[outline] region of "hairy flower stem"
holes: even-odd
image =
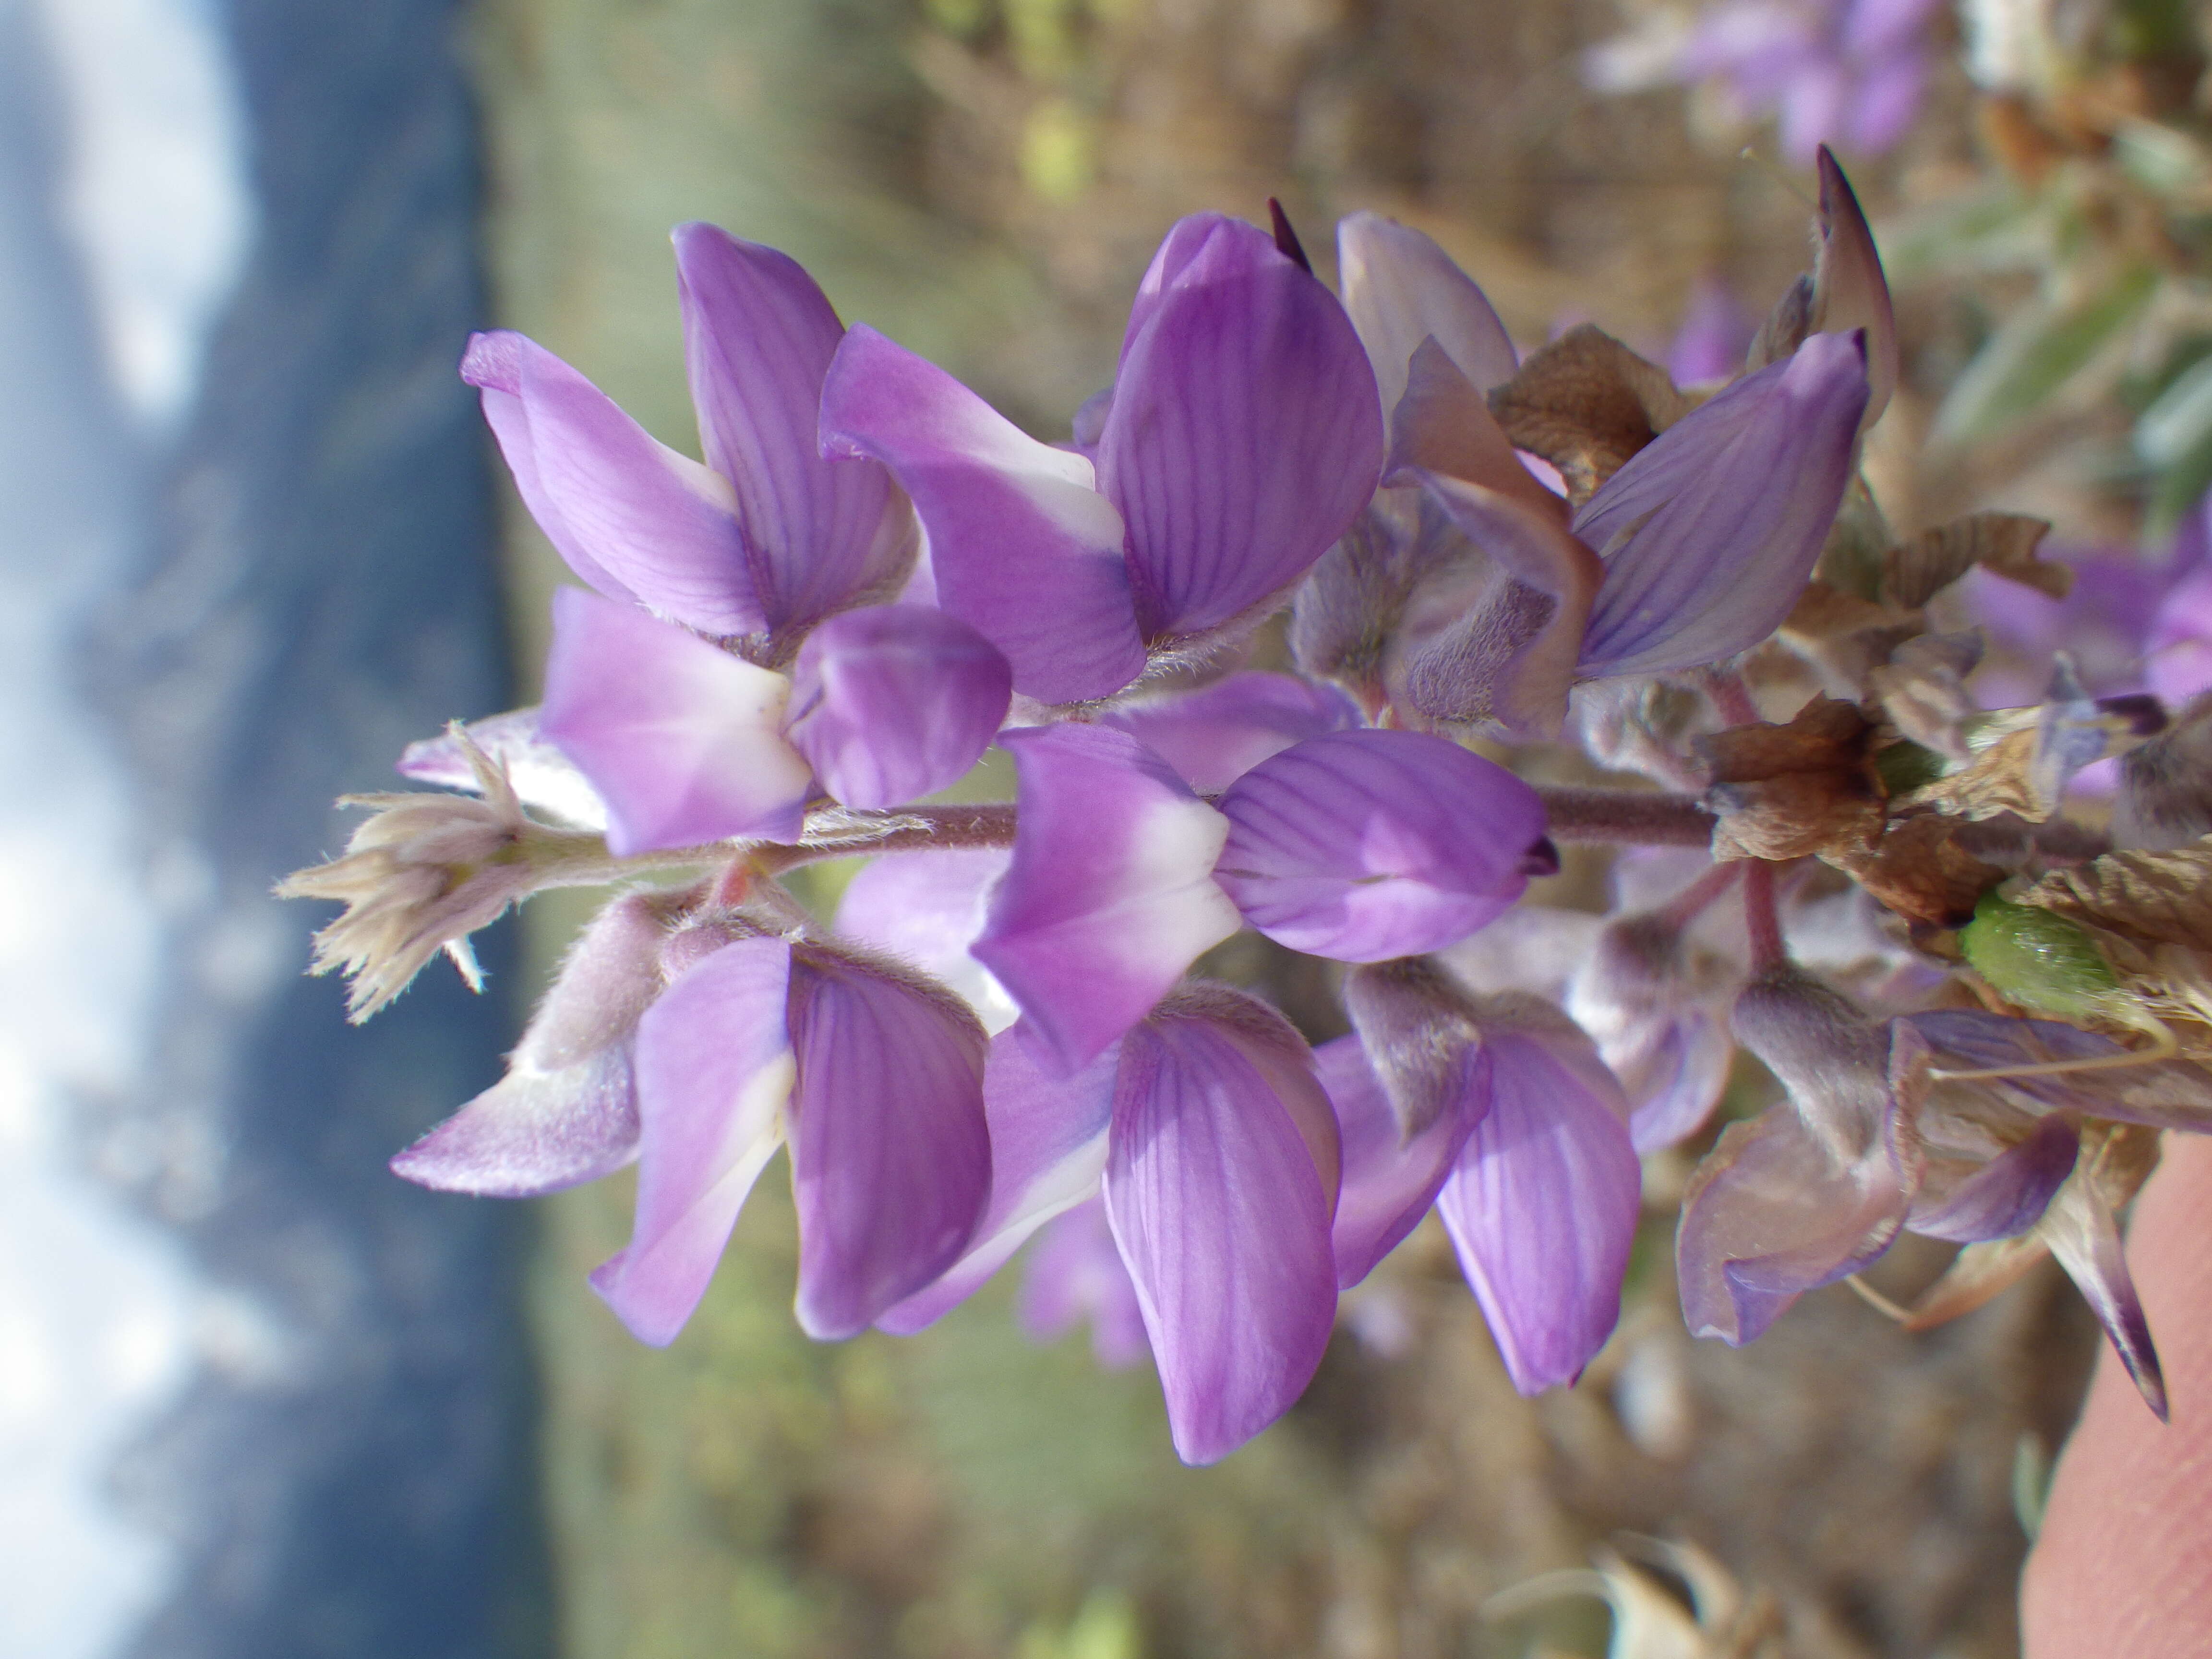
[[[1732,886],[1744,872],[1744,861],[1733,860],[1716,865],[1665,905],[1658,913],[1674,927],[1685,927],[1699,916]]]
[[[1582,787],[1548,787],[1537,790],[1547,811],[1549,833],[1555,841],[1567,842],[1704,847],[1710,843],[1716,816],[1690,797],[1644,792]]]
[[[820,860],[899,852],[1008,848],[1015,842],[1016,807],[1009,802],[916,806],[880,814],[843,814],[834,824],[814,829],[804,844],[709,844],[653,853],[625,860],[612,856],[598,836],[562,835],[557,858],[541,852],[532,860],[544,873],[541,887],[605,884],[653,872],[725,865],[735,856],[747,876],[774,877]],[[1689,797],[1629,790],[1553,787],[1537,790],[1548,810],[1550,838],[1561,842],[1628,845],[1705,846],[1716,821],[1713,814]]]
[[[1774,866],[1764,860],[1747,860],[1743,876],[1745,909],[1755,974],[1784,963],[1789,959],[1781,929],[1775,887]]]

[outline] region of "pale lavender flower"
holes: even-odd
[[[1409,364],[1425,340],[1433,338],[1477,391],[1485,392],[1510,379],[1518,366],[1518,356],[1503,325],[1479,286],[1425,233],[1372,213],[1361,211],[1340,221],[1336,233],[1343,303],[1374,368],[1386,422],[1395,413],[1407,387]]]
[[[1334,297],[1261,230],[1214,214],[1181,222],[1160,247],[1133,308],[1111,402],[1096,424],[1095,458],[1030,440],[951,376],[878,334],[856,328],[840,349],[823,392],[821,428],[825,448],[884,461],[909,491],[928,532],[937,602],[988,637],[1012,661],[1016,690],[1049,703],[1110,696],[1138,678],[1151,655],[1200,649],[1257,621],[1346,528],[1373,493],[1383,448],[1373,378],[1356,335]]]
[[[2084,689],[2094,697],[2148,691],[2175,709],[2212,685],[2212,496],[2186,514],[2172,544],[2145,556],[2131,550],[2090,547],[2046,548],[2046,554],[2072,571],[2072,584],[2063,600],[1977,566],[1958,586],[1957,593],[1969,618],[1983,629],[1992,647],[1972,680],[1973,693],[1986,708],[2021,707],[2038,701],[2061,648],[2069,655]]]
[[[1568,991],[1565,1009],[1597,1042],[1600,1054],[1622,1083],[1632,1105],[1631,1134],[1639,1153],[1675,1145],[1702,1127],[1724,1092],[1735,1048],[1725,1020],[1725,1002],[1740,969],[1692,940],[1685,918],[1662,911],[1622,915],[1603,927]]]
[[[1736,1032],[1785,1085],[1790,1097],[1753,1121],[1731,1125],[1693,1177],[1684,1201],[1677,1253],[1685,1312],[1694,1333],[1739,1344],[1755,1339],[1803,1291],[1865,1269],[1905,1231],[1978,1246],[2033,1232],[2076,1281],[2154,1411],[2166,1409],[2157,1358],[2126,1268],[2117,1222],[2095,1170],[2077,1160],[2082,1121],[2091,1117],[2200,1133],[2212,1119],[2212,1086],[2195,1065],[2150,1060],[2122,1068],[2037,1074],[2051,1062],[2114,1059],[2124,1052],[2113,1040],[2068,1025],[1965,1010],[1933,1011],[1879,1024],[1797,968],[1784,963],[1757,977],[1737,1004]]]
[[[794,840],[811,799],[823,792],[847,805],[871,809],[898,805],[955,783],[981,757],[1006,713],[1012,689],[1006,660],[970,627],[944,613],[904,604],[844,611],[814,628],[799,647],[791,677],[758,665],[635,608],[574,588],[554,596],[555,632],[538,730],[588,778],[608,805],[609,843],[619,855],[742,836]]]
[[[1373,960],[1443,947],[1499,915],[1518,897],[1532,869],[1553,867],[1539,798],[1504,769],[1440,738],[1410,732],[1362,730],[1327,732],[1285,748],[1241,774],[1211,805],[1133,737],[1101,726],[1064,725],[1006,733],[1019,775],[1019,817],[1012,864],[994,897],[988,926],[973,949],[1022,1007],[1061,1067],[1082,1066],[1152,1007],[1200,954],[1249,924],[1292,948],[1346,960]]]
[[[823,1340],[851,1336],[939,1276],[965,1249],[988,1198],[992,1168],[981,1086],[986,1036],[964,1004],[924,976],[846,949],[743,933],[708,921],[673,936],[665,956],[672,982],[638,1021],[635,1051],[640,1167],[635,1227],[629,1244],[592,1274],[592,1283],[640,1340],[671,1342],[697,1305],[750,1188],[778,1146],[788,1142],[800,1236],[797,1313],[803,1329]]]
[[[882,468],[865,461],[823,459],[813,438],[824,375],[845,331],[823,293],[788,257],[700,223],[674,233],[688,366],[706,465],[662,447],[574,369],[523,336],[502,331],[473,337],[464,364],[531,513],[579,577],[610,598],[639,604],[714,638],[753,638],[756,654],[778,659],[811,626],[839,610],[895,595],[915,557],[913,515]]]
[[[437,1189],[514,1198],[550,1192],[639,1163],[636,1224],[630,1244],[592,1274],[592,1282],[639,1340],[660,1346],[672,1340],[697,1305],[750,1187],[778,1146],[789,1144],[800,1232],[798,1316],[816,1338],[848,1337],[939,1276],[965,1249],[991,1188],[981,1086],[985,1034],[963,1003],[925,975],[857,949],[767,935],[735,915],[696,913],[696,893],[629,895],[610,904],[581,938],[511,1061],[507,1077],[392,1161],[396,1173]]]
[[[1879,1023],[1803,970],[1786,962],[1764,969],[1739,996],[1734,1015],[1735,1035],[1783,1082],[1788,1098],[1752,1120],[1730,1124],[1694,1174],[1684,1198],[1676,1243],[1684,1317],[1694,1335],[1718,1337],[1734,1346],[1753,1340],[1803,1292],[1858,1272],[1886,1252],[1904,1224],[1918,1184],[1920,1152],[1913,1115],[1925,1085],[1926,1044],[1908,1025]]]
[[[1136,1288],[1116,1245],[1103,1199],[1094,1197],[1046,1222],[1030,1249],[1017,1313],[1024,1333],[1041,1343],[1057,1339],[1089,1320],[1094,1358],[1107,1370],[1124,1370],[1148,1358],[1151,1352]]]
[[[571,947],[562,969],[509,1059],[506,1076],[392,1160],[394,1173],[434,1189],[507,1198],[536,1196],[599,1178],[635,1161],[639,1135],[635,1079],[635,1037],[638,1022],[666,984],[661,951],[685,896],[637,892],[607,903]]]
[[[1575,1380],[1619,1322],[1621,1285],[1639,1212],[1641,1171],[1628,1134],[1626,1099],[1586,1035],[1548,1004],[1521,994],[1472,997],[1428,962],[1402,961],[1357,969],[1346,982],[1346,1001],[1359,1035],[1324,1047],[1316,1060],[1343,1135],[1345,1175],[1334,1239],[1340,1285],[1356,1285],[1434,1206],[1438,1211],[1516,1389],[1528,1395]]]
[[[1039,1226],[1099,1194],[1158,1367],[1176,1447],[1186,1462],[1208,1463],[1227,1455],[1283,1414],[1317,1368],[1334,1321],[1337,1277],[1329,1243],[1340,1164],[1336,1126],[1302,1039],[1266,1005],[1223,987],[1188,986],[1166,1000],[1080,1073],[1063,1081],[1041,1065],[1031,1033],[1019,1026],[994,1040],[985,1081],[994,1165],[992,1200],[969,1254],[937,1284],[878,1320],[895,1334],[921,1329],[973,1293]]]
[[[1901,141],[1917,116],[1930,68],[1927,31],[1940,0],[1730,0],[1704,10],[1684,34],[1609,43],[1591,54],[1584,72],[1593,83],[1609,90],[1629,90],[1668,80],[1715,83],[1740,119],[1776,115],[1784,155],[1799,163],[1810,161],[1824,142],[1861,154],[1881,154]]]
[[[1667,428],[1573,513],[1525,466],[1488,409],[1479,382],[1510,371],[1510,358],[1474,319],[1490,315],[1478,291],[1427,239],[1378,220],[1346,225],[1360,283],[1346,295],[1367,343],[1380,384],[1404,388],[1394,405],[1386,484],[1421,488],[1443,522],[1379,501],[1301,592],[1292,639],[1304,665],[1340,677],[1373,710],[1387,699],[1407,724],[1487,727],[1522,739],[1557,738],[1576,682],[1675,672],[1731,657],[1771,635],[1796,601],[1825,544],[1856,459],[1859,434],[1880,414],[1895,380],[1895,339],[1886,284],[1863,214],[1833,158],[1822,150],[1820,264],[1802,283],[1783,325],[1761,337],[1751,372]]]
[[[1716,276],[1701,276],[1692,289],[1686,313],[1669,345],[1666,364],[1671,379],[1680,387],[1727,382],[1739,372],[1758,328],[1754,319],[1747,314],[1728,286]]]

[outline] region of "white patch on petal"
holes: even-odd
[[[694,750],[700,775],[748,779],[750,797],[761,802],[803,799],[813,778],[811,765],[785,739],[781,732],[791,690],[790,682],[782,675],[732,657],[686,653],[681,679],[690,686],[684,713],[636,727],[640,732],[657,732]]]
[[[1132,829],[1121,884],[1127,897],[1092,920],[1114,924],[1109,936],[1125,961],[1140,965],[1170,957],[1186,962],[1234,934],[1243,927],[1241,913],[1212,875],[1229,835],[1230,820],[1213,807],[1195,799],[1162,799],[1148,805]]]

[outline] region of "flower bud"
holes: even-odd
[[[2193,700],[2166,731],[2129,752],[2120,759],[2120,786],[2111,830],[2116,847],[2154,851],[2176,848],[2212,833],[2212,692]]]

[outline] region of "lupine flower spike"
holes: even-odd
[[[1339,299],[1277,207],[1269,229],[1205,213],[1172,227],[1136,292],[1112,385],[1077,412],[1065,446],[1028,436],[943,370],[832,307],[787,257],[702,225],[677,232],[678,298],[702,459],[665,447],[550,352],[514,333],[477,336],[462,363],[529,508],[581,583],[557,594],[544,701],[411,745],[400,765],[424,790],[374,796],[344,855],[283,888],[346,907],[317,939],[316,970],[345,969],[356,1018],[383,1006],[442,948],[472,976],[469,933],[547,886],[611,886],[495,1084],[393,1158],[400,1176],[449,1193],[527,1197],[637,1166],[632,1238],[591,1280],[640,1340],[672,1341],[701,1303],[747,1194],[783,1148],[798,1208],[797,1319],[815,1337],[918,1331],[961,1304],[1034,1237],[1020,1317],[1041,1338],[1089,1318],[1103,1363],[1153,1359],[1176,1449],[1193,1463],[1225,1457],[1286,1412],[1322,1364],[1339,1302],[1434,1211],[1516,1389],[1571,1386],[1610,1339],[1644,1206],[1662,1205],[1724,1097],[1736,1109],[1686,1176],[1674,1241],[1681,1310],[1692,1333],[1747,1345],[1821,1287],[1860,1278],[1907,1231],[1960,1244],[1953,1268],[1899,1317],[1917,1329],[1976,1306],[2048,1254],[2075,1278],[2154,1410],[2165,1400],[2155,1346],[2126,1269],[2119,1221],[2166,1133],[2212,1131],[2212,760],[2200,548],[2106,614],[2112,648],[2058,654],[2069,578],[2030,520],[1989,514],[1893,537],[1856,466],[1899,380],[1896,328],[1874,235],[1835,158],[1818,148],[1814,259],[1750,340],[1717,322],[1674,378],[1589,324],[1523,355],[1477,285],[1425,234],[1366,213],[1338,227]],[[1352,1032],[1314,1048],[1281,1012],[1198,973],[1264,950],[1331,962]],[[1613,860],[1606,915],[1524,902],[1569,842]],[[2069,790],[2098,761],[2118,761],[2112,836],[2068,817]],[[825,919],[783,877],[830,858],[867,860]],[[942,800],[994,745],[1012,760],[1012,800]],[[1982,662],[2027,680],[2018,708],[1978,708],[1967,679]],[[1290,672],[1252,668],[1265,622],[1287,606]]]

